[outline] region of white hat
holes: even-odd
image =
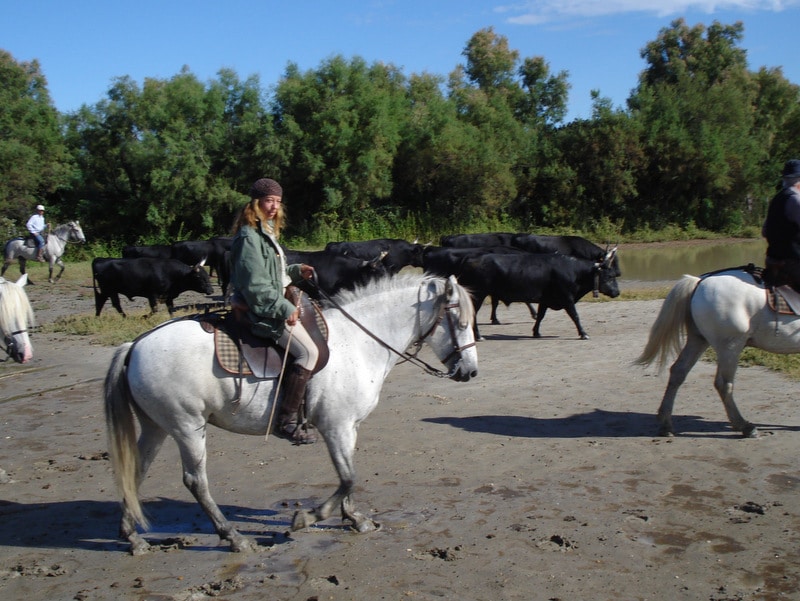
[[[36,206],[36,210],[39,211],[39,210],[44,211],[45,209],[46,208],[42,205],[40,204]]]

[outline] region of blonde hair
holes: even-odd
[[[260,208],[260,198],[253,198],[245,205],[236,218],[233,229],[234,234],[240,230],[242,226],[247,225],[256,228],[260,222],[263,225],[265,230],[270,230],[269,223]],[[272,222],[271,232],[275,238],[279,238],[282,229],[285,223],[285,212],[282,202],[278,208],[276,217]]]

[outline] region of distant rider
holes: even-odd
[[[45,243],[43,232],[50,227],[45,221],[44,215],[45,207],[40,204],[36,206],[36,213],[30,217],[26,224],[27,229],[33,237],[36,243],[36,252],[37,250],[36,260],[42,262],[46,262],[43,255]]]

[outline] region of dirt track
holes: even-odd
[[[713,364],[698,364],[679,394],[675,420],[678,438],[656,438],[654,414],[665,385],[665,376],[629,365],[641,349],[661,301],[581,303],[578,310],[591,339],[581,342],[564,312],[549,313],[543,324],[544,339],[533,341],[527,309],[521,304],[500,311],[501,327],[487,324],[488,309],[481,310],[480,376],[464,385],[429,377],[404,364],[389,375],[380,405],[361,428],[356,459],[360,478],[356,503],[384,526],[377,532],[361,536],[343,529],[337,518],[310,530],[287,534],[294,510],[318,503],[331,493],[337,481],[323,444],[298,449],[281,440],[241,437],[211,429],[209,439],[209,472],[215,498],[233,522],[261,545],[258,552],[241,556],[220,545],[207,520],[182,484],[175,445],[167,443],[142,489],[154,528],[147,538],[155,545],[151,554],[133,558],[117,535],[119,512],[108,460],[100,396],[110,350],[77,337],[34,336],[36,358],[30,366],[0,364],[2,409],[0,461],[0,595],[4,599],[298,599],[473,599],[477,600],[696,599],[704,600],[797,599],[800,586],[800,505],[798,385],[757,367],[740,370],[737,389],[740,410],[761,427],[760,439],[741,439],[729,429],[712,385]],[[41,285],[28,290],[41,322],[64,310],[92,311],[91,290]]]

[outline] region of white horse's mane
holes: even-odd
[[[344,306],[369,296],[419,286],[428,281],[436,281],[439,285],[440,292],[444,291],[446,278],[429,274],[407,273],[372,280],[368,284],[358,286],[353,290],[342,289],[332,298],[336,303]],[[467,291],[460,284],[456,284],[459,304],[459,326],[464,327],[472,322],[474,315],[474,307]]]

